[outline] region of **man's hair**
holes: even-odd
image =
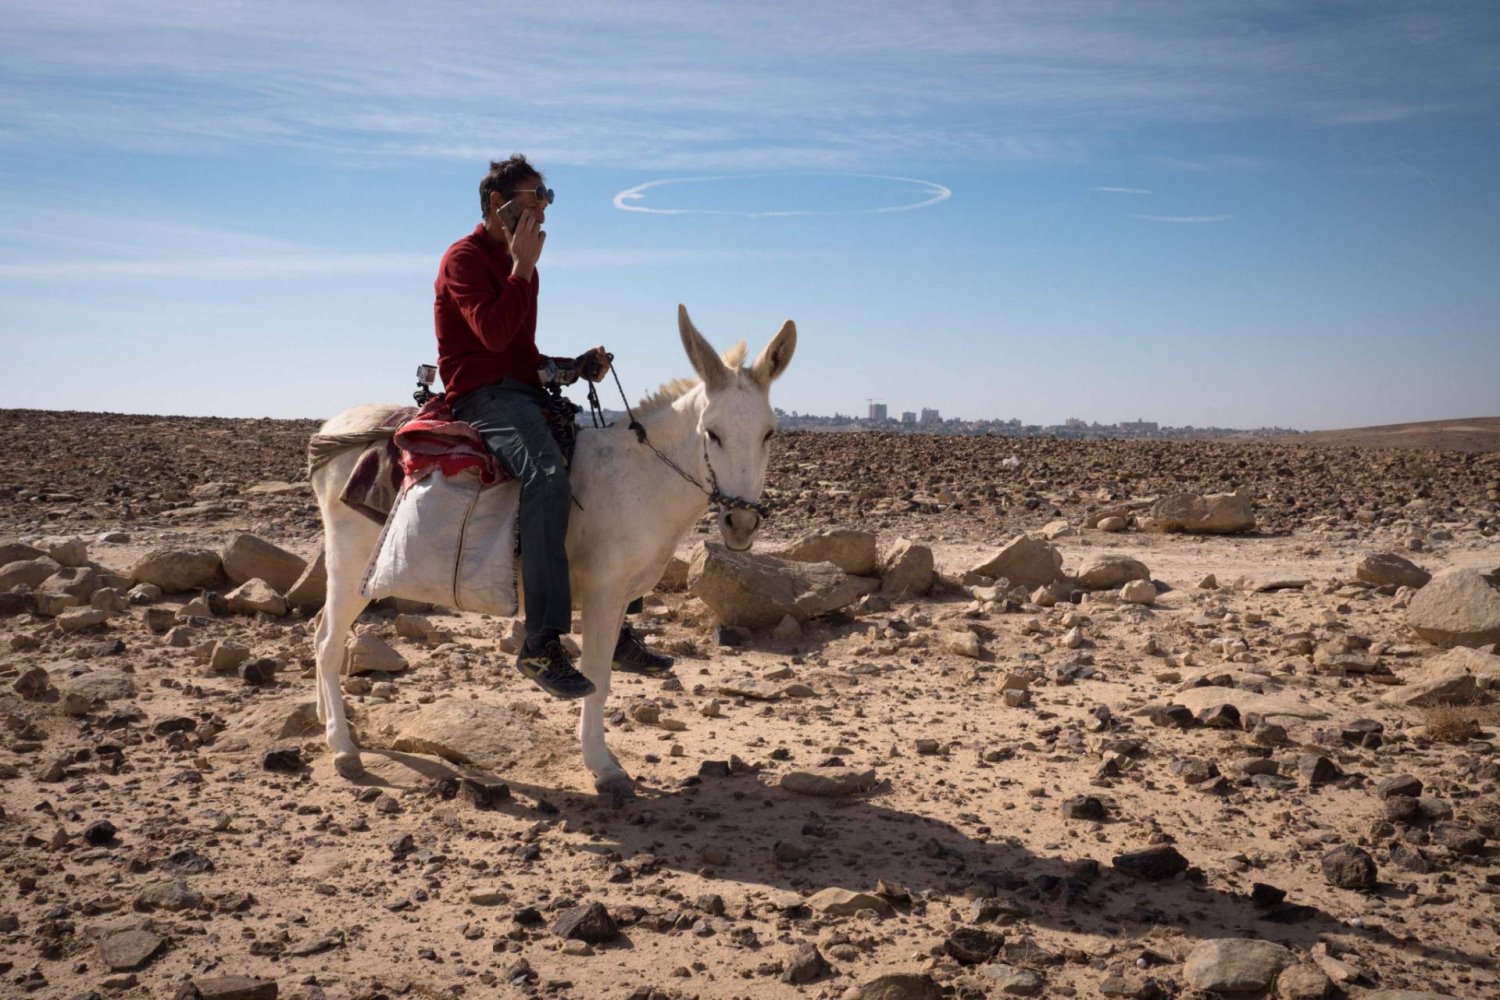
[[[491,192],[499,192],[502,196],[502,200],[509,200],[514,193],[518,183],[525,178],[532,177],[542,178],[541,173],[529,164],[524,154],[514,154],[507,159],[500,161],[491,161],[488,174],[481,180],[479,188],[482,218],[489,212],[489,196]]]

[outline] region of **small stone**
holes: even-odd
[[[1063,816],[1069,819],[1089,821],[1103,821],[1107,816],[1106,808],[1101,800],[1093,796],[1076,796],[1066,800],[1062,803],[1061,810]]]
[[[1278,1000],[1325,1000],[1332,983],[1323,971],[1312,964],[1304,962],[1288,966],[1276,977],[1275,994]]]
[[[830,967],[815,945],[809,941],[799,945],[787,961],[785,970],[780,977],[782,982],[799,985],[814,981],[830,972]]]
[[[816,912],[834,916],[852,916],[861,910],[871,909],[882,915],[889,915],[892,911],[890,903],[880,896],[871,893],[859,892],[839,887],[827,887],[808,898],[807,905]]]
[[[24,671],[12,684],[12,689],[20,695],[25,700],[33,701],[42,699],[51,688],[50,676],[44,667],[34,666]]]
[[[1227,938],[1203,941],[1194,947],[1184,963],[1183,972],[1186,983],[1197,990],[1227,993],[1254,993],[1266,989],[1284,969],[1296,962],[1296,957],[1290,950],[1272,942],[1246,938]]]
[[[1322,857],[1321,866],[1326,880],[1331,884],[1340,888],[1363,891],[1375,888],[1377,872],[1375,862],[1367,852],[1351,845],[1342,845],[1331,850]]]
[[[968,926],[960,926],[951,931],[944,940],[944,951],[961,963],[972,965],[986,962],[995,956],[1004,941],[1003,935],[980,927]]]
[[[1148,580],[1132,580],[1121,587],[1120,598],[1125,604],[1148,605],[1155,603],[1157,596],[1156,587]]]
[[[1310,785],[1324,784],[1338,779],[1343,776],[1342,772],[1334,762],[1325,756],[1312,753],[1299,754],[1297,764],[1299,772],[1306,778]]]
[[[575,939],[595,944],[609,943],[619,935],[619,929],[615,920],[601,903],[593,902],[566,910],[558,917],[553,926],[553,934],[566,939]]]
[[[1035,996],[1043,989],[1044,981],[1038,974],[1030,970],[997,962],[982,967],[979,971],[983,978],[989,981],[1004,996]]]
[[[100,820],[91,824],[85,829],[83,837],[86,842],[95,846],[104,846],[114,841],[117,833],[115,826],[108,820]]]
[[[1115,856],[1112,861],[1113,868],[1135,877],[1151,881],[1159,881],[1171,878],[1187,870],[1189,861],[1170,845],[1162,845]]]
[[[820,797],[843,797],[866,791],[876,786],[876,775],[874,769],[831,766],[820,766],[789,771],[779,780],[780,787],[796,794]]]
[[[276,980],[259,979],[243,976],[223,976],[193,981],[199,1000],[278,1000],[278,984]]]
[[[1189,728],[1197,721],[1191,709],[1185,705],[1176,704],[1151,708],[1149,715],[1150,720],[1154,725],[1165,728],[1173,728],[1184,729]]]
[[[261,763],[264,770],[277,773],[298,773],[302,767],[302,758],[300,749],[295,747],[289,748],[276,748],[266,751],[262,756]]]
[[[1420,796],[1423,790],[1423,784],[1421,780],[1410,774],[1402,774],[1381,781],[1375,788],[1378,799],[1385,800],[1394,796],[1415,798]]]
[[[942,1000],[945,992],[930,975],[919,973],[886,973],[865,981],[843,995],[846,1000]]]
[[[135,898],[134,905],[137,910],[161,910],[176,912],[200,907],[204,901],[202,895],[189,887],[182,878],[154,882],[142,888]]]
[[[101,962],[111,971],[129,971],[142,968],[167,944],[163,938],[144,927],[133,927],[109,933],[99,939],[98,951]]]
[[[274,658],[262,657],[242,663],[238,669],[239,678],[247,685],[259,687],[274,683],[276,671],[280,663]]]

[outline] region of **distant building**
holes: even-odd
[[[1125,434],[1141,435],[1146,434],[1158,434],[1159,426],[1157,422],[1137,419],[1137,421],[1126,421],[1118,424],[1118,429]]]
[[[921,411],[920,422],[923,425],[932,425],[941,423],[940,411],[936,409],[923,408]]]
[[[870,402],[869,406],[868,419],[873,422],[885,422],[888,418],[888,409],[887,404]]]
[[[915,426],[917,423],[917,413],[910,411],[903,411],[901,418],[901,422],[903,426]]]

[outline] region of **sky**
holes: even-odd
[[[872,398],[896,413],[930,406],[946,417],[1321,429],[1500,413],[1500,5],[1480,2],[1072,2],[960,3],[680,2],[414,3],[0,0],[0,407],[233,416],[324,417],[357,403],[408,398],[416,364],[435,360],[431,287],[440,255],[479,221],[477,186],[490,159],[524,151],[556,191],[542,260],[539,347],[555,355],[606,345],[632,398],[689,370],[675,330],[678,302],[721,349],[744,338],[756,352],[789,317],[799,326],[797,355],[771,400],[786,412],[863,414]]]

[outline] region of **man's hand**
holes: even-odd
[[[546,237],[546,232],[540,228],[533,212],[527,210],[520,216],[514,232],[505,229],[503,223],[499,224],[507,240],[513,261],[512,273],[521,278],[529,280],[542,252]]]
[[[577,363],[582,377],[592,382],[599,383],[610,371],[610,356],[603,346],[598,346],[577,357]]]

